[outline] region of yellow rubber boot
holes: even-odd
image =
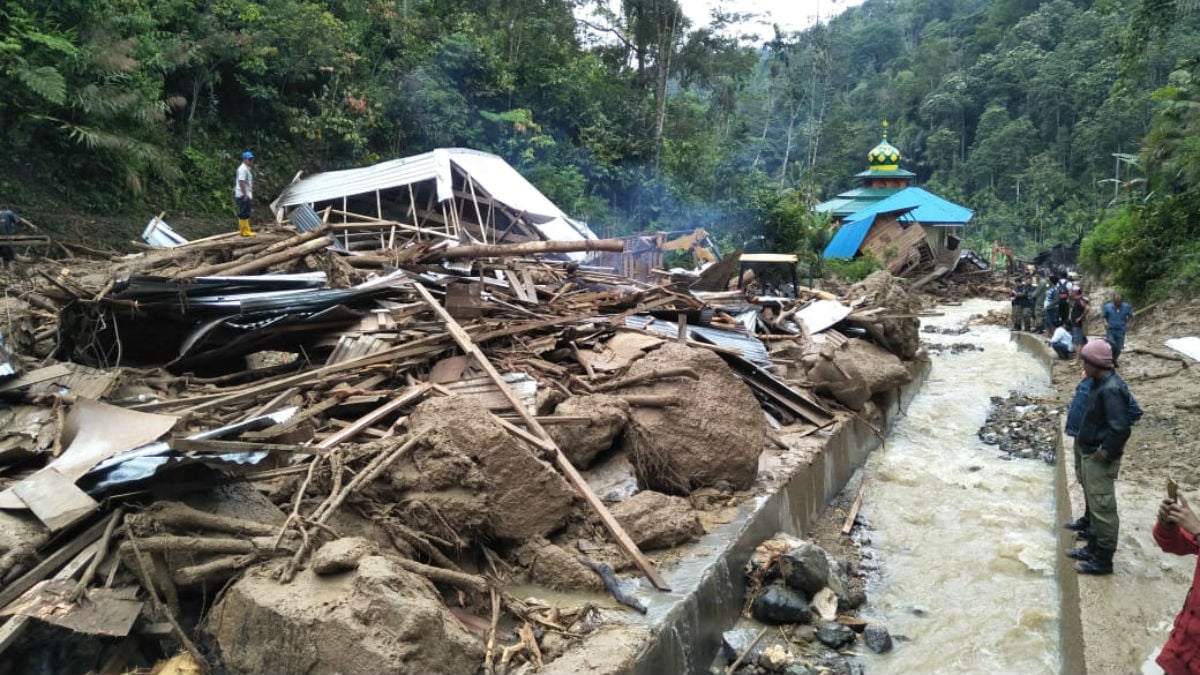
[[[239,219],[239,232],[241,236],[246,237],[252,237],[257,234],[250,229],[249,219]]]

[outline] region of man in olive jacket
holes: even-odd
[[[1083,415],[1075,443],[1081,455],[1082,479],[1086,500],[1091,512],[1091,529],[1094,536],[1085,547],[1067,551],[1068,556],[1079,560],[1075,567],[1080,574],[1103,575],[1113,573],[1112,559],[1117,545],[1119,521],[1115,492],[1115,484],[1125,446],[1131,432],[1130,405],[1131,396],[1125,383],[1113,369],[1112,347],[1105,341],[1097,339],[1087,343],[1080,352],[1085,373],[1092,381],[1091,391],[1084,405]]]

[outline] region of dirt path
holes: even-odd
[[[1119,547],[1115,559],[1116,573],[1110,577],[1081,577],[1079,583],[1085,657],[1089,673],[1157,673],[1152,664],[1143,672],[1143,666],[1155,649],[1163,644],[1190,585],[1195,560],[1161,553],[1150,535],[1159,501],[1165,496],[1165,483],[1169,476],[1179,483],[1181,492],[1192,502],[1200,502],[1200,464],[1196,460],[1200,442],[1195,433],[1200,419],[1200,410],[1192,406],[1200,401],[1200,368],[1129,350],[1142,347],[1170,354],[1162,342],[1169,338],[1200,334],[1200,299],[1172,299],[1155,307],[1146,315],[1137,317],[1128,339],[1120,373],[1147,414],[1135,427],[1126,450],[1117,491],[1121,528]],[[1055,396],[1065,406],[1069,401],[1081,369],[1066,362],[1056,362],[1054,369]],[[1074,513],[1082,511],[1082,491],[1072,478],[1070,487]],[[1070,460],[1067,448],[1063,459]]]

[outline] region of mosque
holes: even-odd
[[[887,141],[887,124],[885,120],[882,141],[868,153],[868,169],[855,176],[859,185],[815,206],[814,211],[830,214],[838,229],[824,252],[825,259],[851,259],[868,251],[894,274],[945,264],[951,266],[958,256],[963,230],[974,214],[971,210],[909,183],[916,175],[900,167],[902,159],[900,150]]]

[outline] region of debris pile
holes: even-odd
[[[138,651],[138,635],[160,638],[200,666],[215,659],[231,672],[342,672],[351,660],[357,669],[399,672],[505,672],[558,655],[599,625],[596,606],[554,607],[506,591],[522,580],[575,591],[605,589],[630,608],[642,605],[617,573],[637,572],[659,589],[667,585],[643,551],[680,546],[704,533],[688,496],[701,489],[725,495],[752,487],[772,426],[824,427],[836,421],[820,391],[853,408],[909,380],[905,362],[918,354],[916,304],[885,274],[874,275],[843,300],[801,288],[797,298],[752,297],[740,291],[692,292],[685,282],[657,285],[623,277],[571,254],[612,248],[612,242],[582,236],[565,241],[532,240],[537,228],[521,222],[526,240],[506,243],[494,222],[475,223],[466,244],[382,218],[341,227],[303,205],[291,213],[296,219],[247,240],[230,234],[130,255],[84,255],[40,263],[8,288],[4,344],[14,372],[0,378],[0,604],[9,619],[0,626],[0,649],[19,671],[36,653],[17,639],[30,622],[47,622],[74,632],[127,639],[114,668],[148,667],[165,654]],[[639,491],[621,503],[604,503],[580,473],[620,462],[632,465]]]
[[[819,546],[785,534],[778,534],[758,546],[747,566],[748,590],[746,614],[767,627],[761,629],[739,628],[724,632],[722,657],[729,666],[727,672],[744,674],[806,672],[855,672],[857,665],[850,663],[848,650],[860,644],[878,654],[892,650],[893,640],[887,629],[858,618],[857,611],[866,600],[863,594],[848,592],[849,566],[840,562]]]
[[[1056,462],[1056,440],[1059,428],[1059,412],[1018,393],[1012,393],[1007,398],[991,397],[992,406],[985,424],[978,432],[978,436],[985,444],[998,446],[1008,459],[1030,459],[1039,458],[1051,465]]]

